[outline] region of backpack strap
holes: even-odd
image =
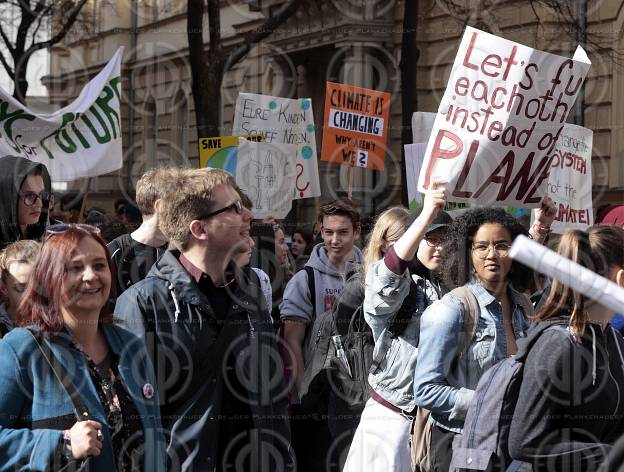
[[[315,278],[314,269],[307,265],[303,267],[307,275],[308,281],[308,287],[312,304],[313,309],[312,318],[316,316],[317,309],[316,304],[316,297]]]
[[[522,293],[518,292],[514,290],[513,294],[516,299],[520,304],[525,317],[528,318],[534,314],[534,310],[533,305],[530,298],[526,295]]]
[[[29,327],[25,328],[31,335],[44,358],[51,368],[56,378],[66,391],[72,402],[74,409],[74,413],[78,421],[85,421],[91,419],[89,411],[76,388],[70,380],[70,376],[68,372],[54,354],[43,338],[40,332],[36,331]]]
[[[392,319],[387,329],[392,339],[393,339],[401,335],[419,307],[418,304],[418,298],[420,287],[418,283],[413,281],[410,276],[410,282],[408,295],[405,298],[401,306]]]
[[[378,349],[376,349],[377,354],[373,358],[369,372],[374,372],[379,366],[386,355],[392,341],[403,333],[418,307],[418,299],[419,285],[410,278],[410,282],[409,293],[405,298],[401,306],[390,322],[388,326],[377,341]]]
[[[473,292],[466,286],[454,288],[450,293],[459,299],[462,304],[464,317],[462,335],[459,346],[459,357],[463,356],[469,347],[476,334],[478,327],[478,322],[480,314],[480,308],[477,300]]]

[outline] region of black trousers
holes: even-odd
[[[331,442],[327,418],[311,415],[303,411],[299,405],[292,405],[291,410],[290,426],[291,430],[291,442],[296,458],[297,468],[297,472],[331,472],[329,453]]]
[[[452,445],[455,435],[456,434],[432,424],[431,437],[431,461],[434,472],[449,472],[450,464],[452,457]]]

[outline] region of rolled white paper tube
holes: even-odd
[[[525,236],[520,235],[516,238],[510,250],[511,257],[539,272],[557,280],[564,284],[620,314],[624,314],[624,289],[607,279],[536,242]]]

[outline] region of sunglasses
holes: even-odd
[[[49,201],[51,195],[48,191],[43,191],[39,193],[28,191],[23,192],[19,192],[19,196],[20,195],[25,205],[28,207],[34,206],[37,200],[45,201]]]
[[[200,220],[209,218],[230,210],[234,210],[238,214],[242,214],[243,210],[242,202],[238,199],[237,201],[225,207],[213,212],[195,218],[196,220]]]
[[[444,239],[442,238],[433,238],[425,236],[424,239],[426,243],[429,247],[437,247],[442,246]]]
[[[46,229],[47,236],[64,233],[71,229],[76,229],[87,232],[91,234],[100,235],[101,233],[100,229],[91,225],[75,223],[58,223],[60,224],[49,225]]]

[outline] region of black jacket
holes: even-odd
[[[46,167],[42,164],[34,162],[19,156],[5,156],[0,159],[0,250],[11,243],[23,239],[38,239],[43,235],[46,225],[49,201],[44,201],[40,217],[38,223],[28,227],[26,236],[21,234],[18,216],[18,206],[19,192],[23,183],[27,176],[36,172],[41,174],[47,192],[51,192],[51,181]]]
[[[532,463],[535,471],[596,470],[614,443],[624,431],[624,341],[619,333],[608,325],[604,333],[598,324],[588,325],[584,336],[579,340],[573,338],[567,331],[567,320],[562,318],[560,326],[542,333],[526,356],[522,382],[509,435],[509,451],[512,457]],[[528,333],[528,338],[532,337],[532,331],[542,329],[546,323],[553,324],[549,321],[535,324]],[[518,356],[523,355],[520,342]]]
[[[125,327],[136,334],[144,335],[157,375],[163,425],[169,442],[169,453],[172,463],[171,470],[214,471],[224,470],[220,462],[229,454],[239,455],[228,457],[230,462],[242,455],[246,461],[254,458],[261,463],[246,466],[247,470],[268,471],[289,470],[293,467],[287,418],[287,389],[283,376],[283,368],[259,283],[253,271],[243,272],[233,266],[229,268],[236,281],[230,294],[231,300],[227,314],[216,314],[195,282],[179,261],[179,251],[167,251],[154,265],[145,279],[126,290],[117,301],[115,314],[124,321]],[[241,427],[242,440],[223,445],[223,427],[232,429],[233,404],[238,405],[241,416],[249,416],[250,428]]]

